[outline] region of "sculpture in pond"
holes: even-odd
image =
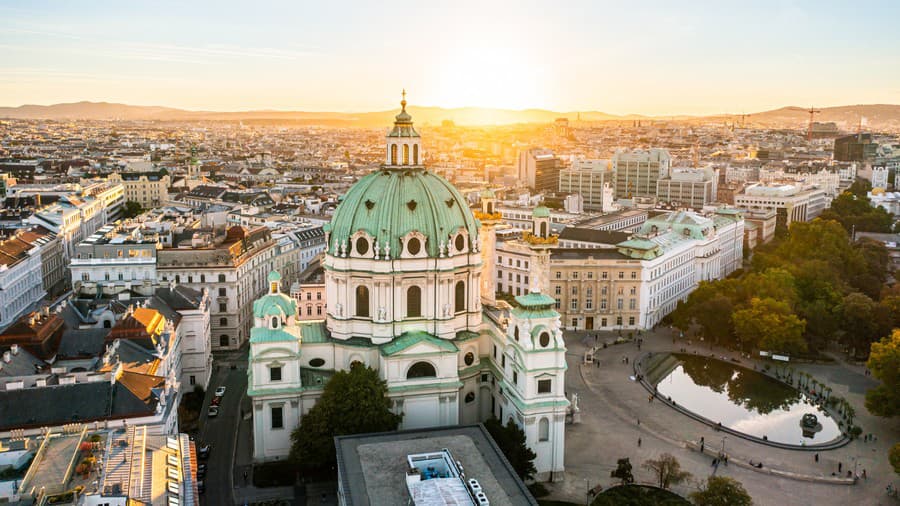
[[[812,413],[807,413],[803,415],[800,423],[803,437],[810,438],[815,437],[815,433],[822,430],[822,424],[819,423],[816,415]]]

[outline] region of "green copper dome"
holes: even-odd
[[[468,232],[470,250],[477,235],[478,227],[475,219],[464,198],[453,185],[438,175],[419,168],[381,169],[361,178],[347,193],[335,211],[331,223],[325,227],[330,234],[327,252],[339,256],[341,242],[349,249],[349,238],[361,229],[377,240],[380,258],[384,258],[384,247],[389,244],[391,258],[398,258],[401,251],[401,240],[410,232],[417,231],[426,237],[425,249],[430,257],[440,256],[439,248],[442,241],[447,246],[461,228]]]
[[[264,318],[268,316],[289,316],[296,315],[297,311],[297,304],[294,299],[282,293],[274,294],[270,293],[256,300],[253,304],[253,308],[254,316],[258,318]]]
[[[550,212],[548,208],[542,205],[534,208],[533,211],[533,217],[548,218],[550,217]]]

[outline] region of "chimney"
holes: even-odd
[[[35,207],[37,208],[41,208],[42,206],[41,201],[41,197],[40,193],[36,193],[35,196]]]

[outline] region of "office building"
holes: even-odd
[[[615,177],[615,194],[617,199],[632,199],[638,197],[655,197],[657,190],[657,181],[669,175],[671,158],[667,150],[658,148],[652,148],[647,150],[617,150],[612,159],[612,166]]]

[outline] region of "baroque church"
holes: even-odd
[[[510,418],[524,430],[528,444],[536,453],[537,479],[547,479],[564,471],[564,433],[568,401],[565,394],[566,349],[554,299],[534,289],[511,304],[495,299],[495,228],[500,222],[491,190],[481,193],[481,210],[473,212],[453,184],[425,168],[421,140],[406,109],[405,99],[386,140],[385,160],[381,168],[363,177],[342,198],[326,230],[326,249],[324,259],[327,311],[325,321],[299,321],[296,301],[282,292],[280,274],[269,274],[269,292],[253,304],[254,326],[251,331],[247,394],[252,398],[254,460],[260,462],[287,458],[291,445],[290,434],[316,402],[330,376],[358,362],[375,369],[386,382],[393,411],[402,415],[401,430],[475,423],[496,417],[505,424]],[[535,212],[534,231],[526,236],[538,260],[531,263],[533,286],[541,286],[539,279],[548,276],[550,235],[547,214]]]

